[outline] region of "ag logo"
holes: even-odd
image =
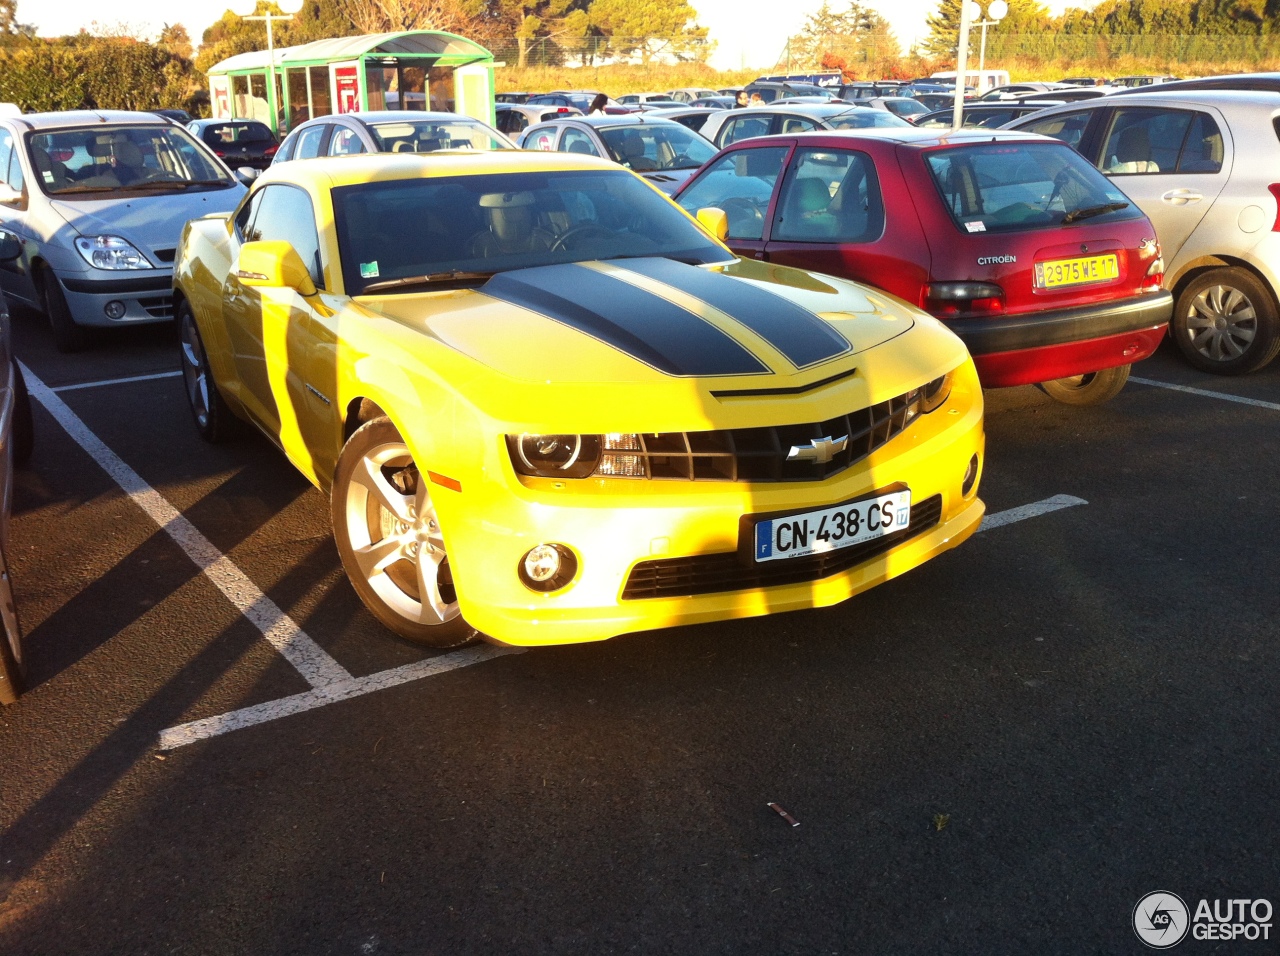
[[[1132,918],[1134,929],[1139,939],[1148,946],[1155,949],[1168,949],[1181,942],[1186,935],[1189,927],[1189,911],[1182,899],[1175,894],[1164,891],[1157,891],[1148,894],[1138,901],[1134,909]]]

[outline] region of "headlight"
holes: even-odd
[[[512,462],[517,472],[524,475],[548,478],[583,478],[595,475],[614,477],[645,477],[643,452],[638,434],[611,433],[603,435],[577,435],[565,434],[543,435],[508,435],[506,439]]]
[[[116,236],[107,235],[92,237],[80,237],[75,240],[75,246],[85,260],[92,266],[99,269],[116,271],[150,269],[155,268],[138,249],[126,240]]]
[[[943,405],[949,396],[955,372],[954,370],[939,378],[931,381],[920,388],[921,402],[921,413],[926,414],[935,410]]]

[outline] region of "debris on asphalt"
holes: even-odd
[[[792,827],[798,827],[800,822],[790,815],[785,809],[775,802],[770,802],[766,805],[773,810],[787,822]]]
[[[936,831],[941,831],[949,824],[949,814],[935,814],[933,818],[933,822]]]

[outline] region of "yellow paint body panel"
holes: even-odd
[[[229,216],[189,222],[176,258],[175,292],[191,304],[219,390],[235,412],[261,427],[316,486],[327,493],[348,424],[363,398],[376,404],[394,421],[420,468],[459,481],[462,491],[431,485],[463,616],[473,626],[505,644],[534,645],[596,640],[632,631],[834,604],[898,575],[959,544],[977,529],[983,512],[975,484],[966,497],[960,487],[971,460],[984,451],[982,392],[961,341],[925,313],[877,290],[834,278],[742,260],[718,269],[786,296],[841,331],[853,350],[800,371],[769,343],[694,295],[633,273],[624,276],[724,330],[772,369],[772,375],[673,377],[567,325],[473,289],[350,298],[344,294],[329,189],[376,180],[534,170],[617,169],[579,154],[493,153],[361,156],[288,163],[263,175],[250,194],[279,181],[307,190],[319,224],[325,290],[306,297],[289,288],[246,288],[236,278],[240,240]],[[768,483],[600,478],[553,480],[519,476],[510,461],[505,435],[686,432],[822,421],[896,397],[950,372],[955,374],[948,400],[853,466],[823,481]],[[736,551],[742,515],[809,510],[865,496],[896,483],[909,487],[914,504],[940,494],[943,511],[938,525],[847,571],[804,583],[674,598],[622,600],[629,571],[640,561]],[[520,583],[516,568],[528,549],[543,542],[564,544],[579,558],[579,573],[568,586],[552,594],[537,594]],[[857,371],[826,386],[790,395],[714,397],[712,391],[796,388],[851,370]],[[583,264],[606,273],[617,268],[605,262]]]

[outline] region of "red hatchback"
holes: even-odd
[[[1127,379],[1130,365],[1154,352],[1167,329],[1173,300],[1161,287],[1164,266],[1151,222],[1121,191],[1067,145],[1046,137],[992,130],[951,132],[890,128],[766,137],[734,143],[715,156],[673,198],[691,213],[714,206],[728,214],[728,244],[739,255],[869,283],[917,305],[946,323],[968,346],[984,385],[991,387],[1040,383],[1048,395],[1071,404],[1096,404],[1117,395]]]

